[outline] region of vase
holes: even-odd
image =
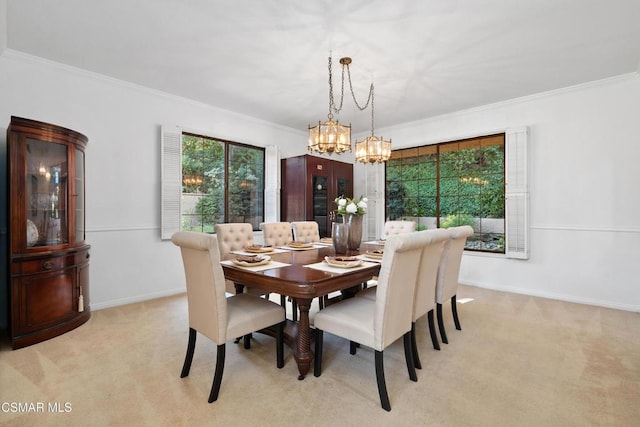
[[[334,249],[336,254],[344,254],[347,252],[347,248],[349,231],[349,224],[342,222],[344,223],[332,222],[332,240]]]
[[[346,221],[349,226],[348,241],[347,247],[351,250],[358,250],[361,243],[362,237],[362,231],[363,215],[357,215],[349,214]]]

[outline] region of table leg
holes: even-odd
[[[311,333],[309,319],[309,311],[312,299],[296,299],[299,311],[299,318],[296,341],[296,348],[294,354],[294,359],[298,366],[299,374],[298,379],[303,380],[309,371],[313,357],[311,350]]]

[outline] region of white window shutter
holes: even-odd
[[[171,238],[172,234],[180,230],[181,213],[182,171],[182,133],[178,127],[162,126],[161,131],[161,239],[166,240]]]
[[[506,160],[505,164],[506,190],[505,204],[506,208],[506,249],[505,253],[508,258],[529,259],[529,223],[528,218],[529,212],[528,205],[529,201],[528,176],[528,128],[524,128],[507,130],[505,140]]]
[[[280,217],[279,193],[280,191],[280,154],[277,146],[271,145],[265,147],[265,193],[264,195],[265,203],[264,222],[278,222]]]

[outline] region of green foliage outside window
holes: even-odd
[[[248,222],[253,224],[255,230],[263,219],[264,161],[264,150],[257,148],[225,142],[206,137],[188,134],[183,134],[182,147],[183,204],[182,211],[182,229],[213,233],[215,224],[229,222]],[[225,191],[227,191],[228,204],[225,204]]]

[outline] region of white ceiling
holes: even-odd
[[[640,61],[640,0],[195,0],[7,0],[7,48],[12,49],[206,103],[301,130],[328,115],[328,81],[327,58],[332,52],[335,87],[339,94],[340,69],[339,57],[352,56],[351,74],[358,101],[364,104],[370,82],[374,80],[376,91],[376,127],[383,127],[618,75],[639,71]],[[339,120],[353,123],[354,133],[370,130],[370,112],[358,112],[349,96]]]

